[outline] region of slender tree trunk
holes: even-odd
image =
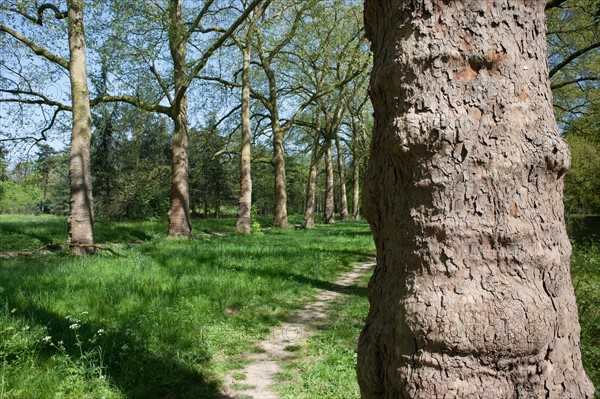
[[[371,97],[375,111],[375,126],[364,196],[365,213],[373,231],[377,249],[377,265],[369,287],[370,311],[359,342],[358,376],[363,398],[592,398],[594,390],[581,365],[578,316],[569,271],[570,244],[565,230],[562,200],[563,177],[570,163],[568,148],[558,134],[552,108],[546,59],[544,1],[525,0],[481,1],[397,0],[388,1],[366,0],[366,30],[374,49]]]
[[[342,221],[348,221],[348,207],[347,194],[346,181],[345,170],[339,137],[337,134],[335,140],[336,144],[337,156],[338,170],[340,181],[340,190],[341,204],[340,215]]]
[[[240,233],[248,235],[251,231],[252,182],[251,175],[251,143],[252,135],[250,119],[250,87],[251,35],[251,31],[248,32],[246,44],[242,49],[243,57],[242,84],[242,108],[241,112],[242,124],[242,142],[240,160],[240,193],[238,213],[238,218],[236,224],[236,230]]]
[[[275,204],[273,225],[276,227],[284,228],[288,227],[287,212],[286,172],[285,165],[283,141],[284,143],[284,132],[280,125],[278,116],[273,124],[273,146],[274,148],[273,163],[275,175]]]
[[[335,219],[334,192],[334,176],[333,167],[332,152],[331,145],[332,147],[331,139],[328,138],[326,141],[325,162],[326,183],[325,200],[324,223],[329,224],[335,223]]]
[[[191,236],[192,228],[190,217],[188,173],[188,101],[187,93],[182,96],[181,100],[172,105],[173,112],[174,130],[173,143],[171,149],[172,182],[169,215],[169,226],[168,235],[172,237]],[[181,0],[171,0],[171,21],[172,25],[169,32],[169,44],[174,66],[175,98],[181,90],[185,90],[184,83],[187,77],[186,56],[186,43],[184,35],[185,31],[181,13]]]
[[[353,220],[360,220],[360,158],[356,155],[354,155],[353,166],[353,191],[352,212],[352,216]]]
[[[321,121],[319,114],[317,117],[313,141],[311,148],[311,160],[307,184],[305,215],[305,227],[309,229],[314,228],[315,224],[314,215],[315,215],[316,185],[317,172],[319,160],[318,153],[318,145],[320,137]]]
[[[68,29],[70,56],[69,69],[70,73],[73,116],[70,155],[70,213],[68,221],[69,233],[69,241],[72,245],[71,254],[80,255],[94,252],[94,247],[85,245],[94,245],[93,227],[94,219],[93,213],[92,184],[90,164],[91,116],[88,90],[84,34],[83,11],[83,2],[79,0],[68,0]]]

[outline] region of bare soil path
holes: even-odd
[[[302,311],[292,316],[290,320],[271,332],[270,337],[256,345],[260,348],[260,353],[251,354],[246,357],[251,362],[242,371],[237,370],[225,377],[225,391],[222,396],[225,399],[277,399],[281,398],[272,388],[276,376],[281,370],[281,365],[292,360],[296,351],[307,343],[308,339],[314,334],[313,329],[321,322],[328,317],[328,309],[331,303],[339,297],[349,287],[368,271],[374,267],[374,259],[356,265],[352,270],[331,284],[329,289],[320,290],[314,299],[305,306]],[[245,378],[239,378],[242,373]]]

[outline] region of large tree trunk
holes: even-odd
[[[69,69],[70,73],[73,116],[70,152],[70,212],[68,220],[69,240],[72,254],[77,255],[94,252],[93,221],[92,181],[90,170],[91,116],[87,78],[83,15],[83,2],[79,0],[68,0],[68,29],[70,56]]]
[[[315,216],[316,194],[316,186],[317,172],[319,160],[318,151],[318,146],[320,137],[321,123],[320,115],[317,115],[316,124],[311,151],[311,160],[307,182],[305,213],[305,227],[308,229],[314,228],[315,224],[314,214]]]
[[[238,218],[236,224],[236,230],[240,233],[248,235],[251,231],[252,182],[251,175],[251,143],[252,135],[250,119],[250,73],[251,51],[251,29],[247,36],[247,41],[245,45],[242,49],[243,57],[242,84],[242,108],[241,112],[242,124],[242,142],[240,158],[240,192],[238,212]]]
[[[336,134],[336,146],[337,154],[338,172],[340,180],[340,205],[341,203],[340,216],[342,221],[348,221],[348,211],[347,192],[346,183],[345,168],[343,160],[343,154],[342,154],[340,141],[338,136]]]
[[[562,200],[563,177],[570,161],[568,147],[558,135],[552,108],[546,60],[544,1],[524,0],[476,1],[400,0],[366,0],[366,30],[374,49],[371,97],[375,110],[375,126],[364,196],[365,213],[371,225],[377,248],[377,266],[369,286],[370,311],[359,342],[358,376],[363,398],[591,398],[594,390],[581,365],[577,309],[569,272],[570,245],[565,230]]]
[[[172,181],[170,202],[168,235],[172,237],[191,236],[192,228],[190,217],[189,200],[188,167],[188,105],[187,92],[172,106],[173,112],[174,130],[173,143],[171,149],[171,155]],[[181,0],[171,0],[171,27],[169,34],[169,44],[174,67],[175,97],[176,99],[181,90],[186,90],[184,84],[187,77],[186,56],[186,43],[184,35],[185,30],[181,13]]]
[[[325,201],[324,217],[323,222],[327,224],[335,223],[335,213],[334,190],[334,178],[331,142],[331,138],[327,138],[325,144],[326,148],[325,155],[325,168],[326,178]]]

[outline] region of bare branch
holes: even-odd
[[[600,42],[596,42],[587,47],[579,50],[571,54],[558,64],[551,69],[549,73],[549,77],[551,78],[559,71],[564,67],[577,58],[586,53],[596,48],[600,47]]]
[[[585,81],[599,81],[600,79],[599,77],[583,77],[575,79],[557,83],[555,84],[551,84],[551,89],[553,90],[557,89],[573,84]]]
[[[545,7],[545,9],[546,11],[553,8],[560,7],[561,7],[563,3],[564,3],[569,0],[551,0],[549,1],[548,1]]]
[[[101,103],[109,103],[120,102],[127,103],[141,109],[151,112],[155,112],[160,113],[172,117],[172,108],[164,106],[157,104],[153,104],[145,102],[137,98],[131,96],[123,95],[102,95],[90,100],[90,104],[92,107],[97,105]]]
[[[162,79],[160,75],[153,64],[150,67],[150,71],[153,73],[157,80],[161,88],[165,94],[170,105],[173,106],[173,100],[170,94],[170,90]]]
[[[12,36],[19,41],[24,44],[28,47],[36,54],[43,57],[52,62],[66,69],[69,69],[69,62],[64,59],[53,54],[49,51],[40,47],[31,40],[7,26],[3,25],[0,25],[0,32],[5,32]]]
[[[222,46],[224,42],[228,39],[248,16],[263,0],[253,0],[251,4],[246,9],[230,27],[226,32],[222,34],[218,40],[205,52],[191,72],[179,91],[176,95],[175,99],[175,103],[179,103],[182,99],[194,78],[204,67],[214,52]]]
[[[48,3],[47,3],[40,6],[37,11],[37,20],[35,21],[38,25],[42,26],[43,22],[43,13],[48,9],[54,11],[54,15],[55,19],[59,20],[67,18],[67,12],[60,12],[60,10],[55,5]]]

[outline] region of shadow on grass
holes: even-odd
[[[49,220],[37,220],[33,218],[25,218],[17,222],[9,221],[1,221],[0,226],[0,250],[6,248],[10,250],[21,249],[34,249],[42,245],[46,245],[59,242],[66,240],[67,230],[66,223],[61,223],[61,219]]]
[[[566,218],[567,230],[570,238],[577,244],[586,244],[591,241],[600,242],[600,215],[568,215]]]
[[[119,391],[124,397],[132,399],[159,398],[180,398],[233,399],[220,393],[218,382],[200,370],[210,362],[210,355],[196,345],[194,351],[179,351],[176,341],[168,352],[158,355],[150,350],[147,343],[137,337],[124,325],[114,328],[108,328],[93,321],[85,320],[86,316],[78,315],[67,317],[47,310],[23,300],[23,293],[13,292],[5,286],[2,298],[7,304],[18,309],[16,316],[26,320],[28,324],[44,326],[48,335],[55,346],[49,344],[37,349],[36,360],[41,365],[63,360],[70,365],[64,369],[67,375],[80,368],[87,375],[94,374],[93,370],[101,369],[103,374],[113,387]],[[40,290],[60,290],[59,283],[39,285]],[[5,361],[14,362],[21,355],[2,352]]]
[[[35,348],[35,361],[39,370],[48,367],[49,372],[66,374],[79,373],[84,383],[91,376],[97,376],[94,371],[100,370],[112,387],[126,398],[135,399],[155,398],[208,399],[216,398],[229,399],[219,392],[219,382],[202,370],[210,370],[211,356],[201,345],[191,345],[187,342],[178,342],[181,338],[177,334],[170,336],[168,345],[158,345],[163,348],[158,351],[151,349],[148,331],[135,331],[135,322],[120,315],[115,327],[108,328],[103,322],[78,314],[68,317],[38,305],[35,298],[46,293],[51,298],[54,292],[66,290],[59,278],[48,278],[54,266],[61,262],[61,257],[43,257],[45,263],[31,263],[32,259],[25,261],[14,261],[15,265],[0,269],[1,287],[0,304],[8,309],[15,308],[15,313],[10,316],[22,319],[27,325],[44,327],[54,346],[49,343],[37,344]],[[9,362],[19,361],[20,352],[12,354],[0,345],[0,359]],[[22,282],[24,274],[29,281],[35,281],[35,285]],[[69,282],[69,289],[79,290],[78,286]],[[100,317],[112,318],[110,312]],[[102,301],[103,296],[99,296],[97,301]],[[82,288],[86,281],[81,281]],[[5,317],[1,312],[0,317]]]
[[[350,293],[366,298],[368,294],[367,288],[354,285],[348,286],[339,285],[332,282],[316,278],[312,278],[292,271],[278,270],[267,267],[245,267],[230,263],[224,265],[219,262],[219,254],[214,252],[208,253],[190,254],[189,261],[183,266],[173,266],[172,258],[182,255],[176,252],[164,251],[146,253],[151,257],[169,273],[172,277],[177,278],[187,274],[197,274],[198,270],[190,264],[203,265],[211,269],[221,269],[228,272],[232,272],[271,279],[290,280],[302,285],[308,285],[320,290],[326,290],[346,294]],[[342,254],[346,255],[346,259],[341,262],[347,266],[358,261],[363,262],[375,258],[373,253],[358,251],[340,250],[338,251],[321,251],[325,254],[332,254],[338,257]],[[284,258],[290,253],[284,248],[270,248],[267,255],[279,258]],[[249,255],[243,250],[227,249],[227,256],[234,259],[243,259]]]

